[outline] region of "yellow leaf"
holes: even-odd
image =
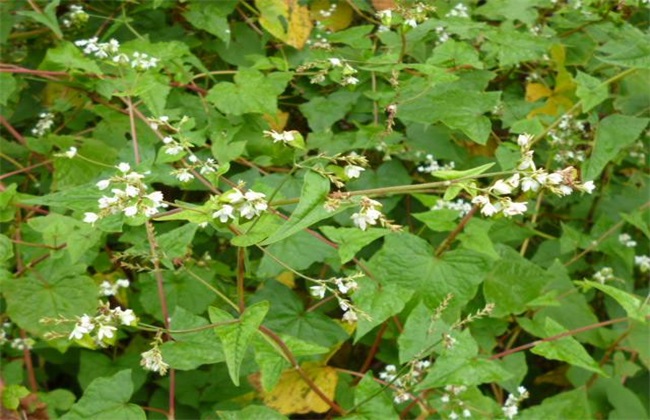
[[[263,115],[264,120],[267,121],[271,129],[279,132],[283,131],[286,126],[289,117],[289,113],[281,111],[278,111],[276,115],[266,114]]]
[[[299,0],[255,0],[256,6],[261,13],[260,20],[261,25],[274,36],[287,44],[300,50],[305,44],[309,37],[313,27],[308,8],[304,6],[299,5]]]
[[[346,2],[337,2],[333,3],[328,0],[316,0],[311,5],[311,18],[322,23],[326,28],[332,31],[339,31],[346,28],[351,24],[353,17],[353,10]],[[337,7],[332,10],[332,3]]]
[[[266,405],[286,415],[291,414],[326,413],[331,407],[321,399],[306,383],[295,369],[288,369],[282,375],[279,382],[271,392],[263,393],[263,398]],[[335,396],[335,392],[338,380],[338,375],[334,368],[326,366],[320,366],[313,363],[305,363],[302,367],[306,374],[313,382],[329,399],[333,400]]]
[[[276,277],[276,280],[288,287],[292,289],[295,288],[295,276],[292,272],[288,271],[285,271]]]
[[[559,116],[560,112],[564,112],[569,109],[574,105],[572,100],[562,95],[552,95],[546,102],[543,106],[534,110],[529,113],[527,117],[530,118],[540,114],[555,116]]]
[[[551,96],[552,92],[549,88],[544,85],[540,83],[529,83],[526,87],[526,93],[525,98],[527,102],[534,102],[542,98]]]

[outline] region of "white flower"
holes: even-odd
[[[367,225],[370,224],[374,224],[372,220],[367,217],[365,213],[354,213],[351,217],[353,221],[354,224],[362,230],[364,231],[367,229]]]
[[[129,217],[133,217],[138,213],[138,209],[137,205],[133,205],[123,209],[125,216]]]
[[[533,135],[525,133],[518,135],[517,141],[518,145],[522,148],[527,149],[534,137]]]
[[[534,171],[535,169],[535,165],[533,161],[533,156],[534,152],[531,150],[524,153],[522,159],[519,164],[517,168],[519,170],[526,170],[530,168],[530,169]]]
[[[241,202],[244,201],[244,196],[240,190],[235,188],[226,193],[223,197],[227,200],[226,201],[232,204],[236,204]]]
[[[127,196],[132,198],[138,196],[140,192],[140,189],[132,185],[127,185],[125,189],[125,192]]]
[[[345,86],[350,85],[356,85],[359,83],[359,79],[353,76],[347,76],[341,81],[341,85]]]
[[[163,138],[162,141],[165,144],[169,144],[174,142],[174,140],[171,136],[167,136]]]
[[[105,180],[101,180],[95,184],[99,190],[104,190],[110,186],[111,181],[107,179]]]
[[[539,189],[540,185],[540,183],[536,180],[530,177],[524,177],[521,181],[521,190],[525,192],[530,190],[531,191],[535,192]]]
[[[91,332],[95,327],[93,323],[91,318],[87,315],[83,315],[76,324],[73,330],[69,336],[69,339],[82,339],[84,335]]]
[[[517,415],[518,411],[518,407],[515,405],[508,405],[501,408],[506,418],[511,419],[515,417]]]
[[[118,307],[113,310],[114,315],[119,319],[121,325],[130,326],[134,324],[137,318],[134,313],[131,309],[123,310],[119,307]]]
[[[449,394],[443,394],[441,397],[441,402],[446,403],[448,403],[450,401],[450,397]]]
[[[240,215],[245,218],[249,220],[255,217],[258,213],[256,210],[254,205],[248,202],[242,204],[239,208]]]
[[[250,201],[254,201],[263,199],[267,196],[263,193],[255,192],[256,191],[248,190],[244,195],[245,200]]]
[[[634,264],[639,267],[640,271],[643,273],[650,271],[650,257],[645,255],[641,255],[639,256],[635,256],[634,259]]]
[[[279,142],[285,143],[286,144],[291,142],[295,140],[295,137],[292,131],[284,131],[281,133],[276,132],[275,130],[270,130],[272,131],[265,131],[263,132],[266,137],[270,137],[272,138],[274,143]]]
[[[523,214],[527,211],[527,202],[513,202],[508,199],[505,204],[503,210],[503,214],[507,217]]]
[[[483,195],[482,196],[478,196],[474,197],[471,201],[471,203],[480,205],[481,206],[482,206],[489,203],[490,201],[488,197]]]
[[[182,182],[188,182],[194,179],[194,175],[190,173],[189,169],[184,168],[179,170],[178,171],[176,175],[177,179]]]
[[[548,175],[546,180],[549,185],[557,185],[562,183],[564,178],[563,178],[562,174],[558,172],[554,172],[554,173]]]
[[[214,218],[218,218],[222,223],[226,223],[229,219],[233,219],[235,218],[234,213],[234,207],[230,205],[226,204],[225,204],[218,210],[213,213],[212,217]]]
[[[66,157],[71,159],[75,157],[78,151],[76,147],[71,147],[64,153]]]
[[[118,288],[109,282],[107,281],[103,281],[100,285],[100,295],[103,296],[114,296],[117,292]]]
[[[106,338],[110,339],[114,337],[114,333],[117,329],[117,328],[111,325],[100,325],[97,332],[97,339],[101,341],[105,338]]]
[[[342,66],[342,63],[340,59],[338,58],[330,58],[328,59],[330,63],[333,67],[338,67]]]
[[[499,179],[490,189],[490,191],[500,195],[507,195],[511,193],[513,189],[513,187],[509,184],[503,180]]]
[[[84,217],[83,221],[86,223],[92,223],[90,224],[97,222],[99,219],[99,215],[95,213],[91,212],[86,212],[85,214],[84,212]]]
[[[637,244],[637,242],[633,240],[632,239],[630,235],[626,233],[625,233],[618,235],[618,239],[621,244],[625,246],[630,248],[634,248]]]
[[[468,409],[463,409],[462,413],[463,417],[467,418],[471,417],[471,411]]]
[[[162,355],[158,347],[155,347],[150,350],[141,354],[141,366],[146,370],[157,372],[161,375],[165,375],[169,367],[169,365],[163,361]]]
[[[194,163],[198,162],[198,157],[196,155],[192,154],[188,157],[189,162]]]
[[[347,177],[351,179],[360,177],[361,172],[365,171],[365,168],[355,165],[348,165],[344,167],[344,172]]]
[[[561,196],[567,196],[572,194],[573,190],[570,186],[566,185],[560,185],[557,189],[556,193]]]
[[[580,190],[589,194],[592,194],[595,188],[595,185],[593,181],[588,181],[580,185],[577,185],[576,188]]]
[[[122,173],[126,173],[130,171],[131,168],[129,164],[125,162],[121,162],[121,163],[117,165],[117,169],[121,171]]]
[[[182,152],[183,151],[183,147],[182,146],[178,144],[173,144],[175,145],[170,145],[165,148],[165,153],[169,155],[176,155]]]
[[[115,284],[119,287],[124,288],[128,288],[130,285],[130,283],[128,279],[118,279]]]
[[[154,191],[146,196],[148,198],[153,202],[154,206],[161,206],[164,199],[162,192],[158,191]]]
[[[325,286],[321,285],[316,285],[318,286],[311,286],[310,288],[310,292],[311,296],[321,299],[325,296],[326,290],[327,290]]]
[[[356,312],[351,309],[349,309],[349,310],[345,312],[342,318],[342,320],[351,324],[357,322],[358,318]]]
[[[448,419],[454,420],[458,419],[459,416],[453,411],[451,411],[451,412],[448,417],[450,418]]]

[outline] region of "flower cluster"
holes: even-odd
[[[383,206],[381,203],[375,200],[373,200],[367,197],[362,197],[360,204],[360,211],[352,214],[351,218],[355,226],[365,231],[369,225],[375,225],[379,222],[383,224],[382,221],[386,220],[385,217],[379,209]]]
[[[71,146],[64,152],[59,153],[55,153],[54,156],[58,157],[62,157],[70,159],[72,159],[77,155],[78,151],[77,147]]]
[[[102,59],[110,59],[113,63],[129,65],[132,68],[140,71],[144,71],[149,69],[154,68],[158,65],[158,58],[152,57],[145,53],[133,52],[131,56],[119,52],[120,48],[119,42],[115,39],[111,39],[107,42],[98,42],[98,37],[93,37],[88,39],[75,41],[75,45],[83,49],[84,54],[93,55],[97,58]]]
[[[452,161],[447,164],[441,165],[437,161],[432,154],[427,154],[425,157],[425,162],[417,167],[418,172],[432,174],[433,172],[440,171],[453,170],[455,167],[455,162]]]
[[[166,374],[170,366],[164,361],[159,347],[162,343],[162,337],[161,333],[158,333],[155,338],[153,342],[151,342],[152,348],[145,352],[141,353],[141,360],[140,365],[145,369],[154,372],[158,372],[162,377]]]
[[[105,190],[112,186],[119,186],[123,188],[111,188],[112,196],[102,196],[98,201],[99,213],[89,212],[85,213],[84,222],[90,223],[94,223],[106,216],[123,212],[126,217],[134,217],[140,214],[145,216],[150,217],[159,212],[160,208],[165,208],[169,205],[163,202],[163,196],[160,191],[146,192],[148,188],[142,181],[144,175],[131,170],[130,164],[122,162],[117,167],[120,174],[107,179],[101,180],[95,185],[101,190]]]
[[[111,283],[105,280],[100,285],[100,293],[99,291],[100,296],[114,296],[118,294],[120,288],[127,288],[131,285],[128,279],[118,279],[115,283]]]
[[[440,399],[444,405],[445,409],[449,411],[448,418],[451,419],[457,419],[461,416],[465,418],[471,417],[471,412],[467,407],[461,396],[467,389],[467,387],[462,385],[448,385],[444,387],[444,392]],[[457,413],[460,412],[460,415]]]
[[[123,310],[119,307],[111,309],[108,303],[100,304],[98,315],[92,316],[85,314],[78,318],[73,329],[67,338],[70,340],[75,340],[81,344],[91,347],[97,346],[102,347],[114,344],[116,337],[116,332],[119,326],[136,326],[138,321],[133,311],[130,309]]]
[[[434,29],[438,38],[436,45],[440,45],[448,41],[451,37],[451,35],[446,30],[444,26],[439,26]]]
[[[326,280],[311,280],[318,284],[310,287],[309,291],[312,296],[318,299],[323,299],[328,291],[334,295],[338,302],[341,309],[344,313],[342,317],[343,321],[350,323],[355,323],[358,319],[358,312],[349,300],[349,296],[358,289],[358,285],[356,279],[364,275],[359,273],[343,278],[339,277]]]
[[[527,211],[527,202],[515,202],[507,195],[512,195],[518,191],[536,193],[543,187],[558,196],[566,196],[572,194],[575,190],[591,194],[595,188],[593,181],[582,183],[576,179],[576,171],[572,166],[549,174],[542,168],[537,169],[533,160],[534,151],[530,149],[532,142],[533,136],[528,134],[522,134],[517,137],[517,142],[521,148],[522,156],[513,175],[506,179],[500,179],[487,189],[486,194],[476,196],[471,202],[481,207],[481,213],[488,217],[500,213],[507,217],[523,214]],[[497,201],[492,201],[490,196],[495,197]]]
[[[525,387],[521,386],[517,388],[518,395],[513,394],[509,394],[509,395],[502,409],[504,416],[508,419],[512,419],[517,415],[518,411],[518,407],[521,402],[529,397],[529,394]]]
[[[457,3],[445,16],[446,17],[452,17],[469,18],[469,11],[468,7],[461,3]]]
[[[472,207],[471,203],[468,202],[462,199],[458,199],[455,201],[447,201],[443,199],[439,199],[431,209],[433,211],[446,209],[453,210],[458,212],[459,217],[463,217],[471,211]]]
[[[78,5],[71,5],[70,10],[66,17],[63,18],[62,23],[64,27],[69,28],[74,27],[78,28],[81,27],[87,23],[89,19],[89,15],[85,12],[82,6]]]
[[[319,13],[320,17],[327,19],[331,17],[336,11],[338,7],[337,3],[332,2],[330,6],[327,10],[320,10]]]
[[[306,44],[312,49],[318,49],[328,51],[332,51],[332,46],[327,38],[327,35],[331,34],[331,31],[327,30],[323,24],[321,20],[316,20],[315,26],[312,32],[314,39],[307,39]]]
[[[550,143],[555,150],[553,159],[560,164],[565,164],[584,161],[586,157],[585,151],[577,148],[577,143],[582,140],[589,138],[590,134],[588,127],[587,121],[577,120],[569,114],[565,114],[561,118],[556,128],[549,131]]]
[[[394,403],[399,404],[411,400],[414,398],[409,390],[423,379],[424,375],[429,367],[431,363],[429,360],[416,360],[409,363],[409,371],[402,375],[398,375],[396,366],[391,364],[385,366],[384,371],[379,373],[379,378],[391,384],[394,392]]]
[[[637,243],[638,242],[634,241],[630,235],[626,233],[621,233],[618,237],[619,242],[626,247],[631,248],[632,248],[636,247]]]
[[[22,338],[18,337],[13,339],[10,342],[10,347],[17,350],[21,351],[26,350],[30,350],[32,349],[35,342],[32,338]]]
[[[639,270],[643,273],[650,271],[650,256],[645,255],[641,255],[639,256],[635,256],[634,259],[634,265],[639,267]]]
[[[284,131],[279,133],[274,130],[268,131],[263,131],[264,136],[272,138],[274,143],[280,142],[286,145],[290,143],[295,141],[297,132],[295,130],[289,131]]]
[[[258,216],[268,209],[268,204],[265,198],[265,194],[249,190],[244,193],[239,186],[217,197],[214,197],[210,200],[215,204],[217,209],[213,212],[212,217],[219,220],[222,223],[226,223],[230,220],[235,220],[238,216],[248,220]]]
[[[593,276],[593,280],[603,284],[607,282],[615,279],[613,272],[613,269],[610,267],[603,267],[603,268],[596,272]]]
[[[54,120],[55,116],[53,113],[47,112],[43,112],[39,114],[39,120],[36,125],[31,131],[32,135],[37,137],[41,137],[50,132],[54,124]]]

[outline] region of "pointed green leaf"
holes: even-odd
[[[647,322],[648,316],[650,316],[650,308],[647,303],[647,301],[642,300],[638,297],[618,288],[592,281],[584,280],[586,281],[576,281],[575,283],[583,286],[587,291],[591,288],[596,288],[609,296],[618,302],[626,311],[629,317],[637,320],[643,323]]]
[[[585,388],[581,388],[566,392],[547,398],[539,405],[523,410],[516,418],[526,420],[533,420],[544,419],[553,420],[576,419],[586,419],[593,418],[590,408]]]
[[[372,242],[390,233],[387,229],[372,228],[362,231],[357,228],[335,228],[331,226],[323,226],[320,229],[328,238],[339,245],[338,252],[343,265],[353,259],[357,252]]]
[[[483,173],[495,165],[495,163],[487,163],[489,164],[482,165],[478,167],[462,171],[450,170],[446,170],[434,171],[431,175],[434,177],[447,180],[450,180],[462,178],[469,178],[474,177]]]
[[[608,98],[608,88],[601,80],[579,71],[576,77],[577,86],[576,95],[582,100],[582,108],[583,112],[587,112]]]
[[[261,324],[269,309],[269,302],[263,301],[250,306],[247,308],[236,323],[219,326],[214,329],[221,341],[226,362],[231,379],[236,386],[239,386],[239,376],[240,368],[249,345],[255,333]],[[235,319],[227,312],[215,307],[209,307],[209,316],[212,323],[217,323]]]
[[[104,377],[98,378],[90,384],[79,401],[73,405],[72,410],[61,418],[65,420],[88,419],[99,419],[112,420],[116,419],[125,420],[134,420],[147,419],[144,410],[138,406],[129,402],[133,392],[133,384],[131,378],[131,370],[124,370],[119,372],[111,377]]]
[[[354,393],[355,397],[354,400],[355,404],[358,408],[349,416],[345,418],[349,420],[371,420],[380,419],[384,420],[395,419],[400,419],[394,408],[392,399],[390,396],[391,391],[386,389],[375,381],[371,373],[367,373],[355,388]]]

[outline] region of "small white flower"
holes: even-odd
[[[454,420],[458,419],[459,416],[453,411],[451,411],[448,417],[450,418],[448,419]]]
[[[91,318],[87,315],[83,315],[76,324],[73,330],[69,336],[69,339],[82,339],[85,334],[89,333],[93,330],[95,326],[93,323]]]
[[[360,177],[361,172],[365,171],[365,168],[355,165],[348,165],[344,167],[344,172],[347,177],[351,179]]]
[[[471,417],[471,411],[468,409],[463,409],[462,413],[463,417],[467,418]]]
[[[189,169],[184,168],[180,169],[176,175],[178,180],[182,182],[188,182],[194,179],[194,175],[190,173]]]
[[[443,394],[441,397],[441,402],[446,403],[448,403],[450,401],[450,397],[449,394]]]
[[[198,162],[198,157],[196,155],[192,154],[188,157],[189,162],[194,163]]]
[[[593,194],[592,193],[596,187],[593,181],[588,181],[576,187],[581,191],[583,191],[589,194]]]
[[[644,273],[648,271],[650,271],[650,257],[645,255],[641,255],[639,256],[635,256],[634,259],[634,265],[638,266],[641,272]]]
[[[111,181],[107,179],[103,180],[101,180],[95,184],[99,190],[104,190],[110,186]]]
[[[246,202],[240,206],[238,210],[239,210],[241,217],[243,217],[249,220],[254,218],[258,213],[255,208],[256,207],[249,202]]]
[[[119,287],[124,288],[128,288],[130,285],[130,283],[128,279],[118,279],[115,284]]]
[[[165,375],[169,367],[169,365],[163,361],[162,355],[158,347],[155,347],[150,350],[141,354],[141,366],[146,370],[157,372],[161,375]]]
[[[214,218],[218,218],[222,223],[226,223],[229,219],[235,219],[234,212],[234,207],[230,205],[226,204],[225,204],[218,210],[213,213],[212,217]]]
[[[321,299],[324,298],[326,291],[327,290],[325,286],[321,285],[316,285],[318,286],[311,286],[310,288],[310,292],[311,296]]]
[[[267,196],[263,193],[255,192],[256,191],[248,190],[244,195],[245,200],[250,201],[254,201],[263,199]]]
[[[223,196],[226,200],[228,202],[232,204],[236,204],[241,202],[244,201],[244,194],[238,189],[234,188],[227,193]]]
[[[125,162],[121,162],[121,163],[117,165],[117,169],[121,171],[122,173],[126,173],[130,171],[131,168],[129,164]]]
[[[86,212],[85,214],[84,212],[84,217],[83,221],[86,223],[92,223],[90,224],[97,222],[99,219],[99,215],[95,213],[91,212]]]
[[[138,209],[137,205],[133,205],[123,209],[125,216],[129,217],[133,217],[138,213]]]
[[[134,313],[131,309],[123,310],[119,307],[118,307],[113,310],[114,315],[119,319],[121,325],[130,326],[135,323],[137,319]]]
[[[356,312],[351,309],[350,309],[344,313],[342,319],[342,320],[351,324],[357,322],[358,318]]]
[[[528,148],[534,137],[533,135],[524,133],[518,136],[517,141],[517,142],[520,147],[525,149]]]
[[[183,147],[179,144],[172,144],[165,147],[165,153],[169,155],[176,155],[182,152],[183,151]]]
[[[352,85],[356,85],[359,83],[359,79],[353,76],[346,76],[341,82],[341,83],[343,86]]]
[[[114,296],[117,292],[117,287],[109,282],[108,281],[104,281],[99,285],[100,291],[100,295],[103,296]]]
[[[138,196],[140,193],[140,189],[132,185],[127,185],[125,189],[125,192],[127,196],[132,198]]]
[[[558,172],[554,172],[554,173],[548,175],[547,179],[547,183],[550,185],[557,185],[562,183],[564,178],[563,178],[562,174]]]
[[[539,189],[540,185],[536,180],[530,177],[524,177],[521,181],[521,187],[522,191],[526,192],[527,191],[531,191],[535,192]]]
[[[333,67],[338,67],[342,66],[342,61],[338,58],[329,58],[328,60],[332,66]]]
[[[513,187],[508,183],[503,180],[499,179],[490,189],[490,191],[500,195],[507,195],[511,193],[513,189]]]
[[[114,333],[117,329],[117,328],[111,325],[100,325],[97,332],[97,337],[100,341],[104,339],[105,338],[110,339],[114,337]]]
[[[167,136],[163,138],[162,141],[165,144],[169,144],[174,142],[174,140],[171,136]]]
[[[66,157],[71,159],[75,157],[78,151],[76,147],[71,147],[64,153]]]
[[[527,202],[513,202],[508,200],[504,206],[503,210],[503,214],[507,217],[524,214],[527,210]]]

